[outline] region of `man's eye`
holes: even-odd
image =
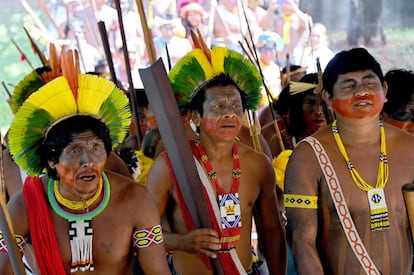
[[[97,144],[95,145],[94,146],[94,150],[97,151],[103,150],[101,149],[103,148],[101,144]]]
[[[79,150],[77,148],[74,148],[70,149],[69,153],[70,151],[70,154],[75,154],[79,153]]]
[[[377,83],[375,82],[366,82],[368,83],[364,83],[364,86],[369,89],[373,89],[377,87]]]
[[[347,84],[349,85],[344,85],[342,88],[343,91],[353,91],[355,89],[356,85],[354,84]]]

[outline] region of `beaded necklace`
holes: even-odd
[[[109,201],[110,195],[110,186],[109,181],[105,173],[103,171],[102,176],[104,184],[102,189],[104,193],[104,196],[102,200],[96,208],[89,212],[80,214],[76,214],[70,213],[64,210],[59,204],[56,197],[54,190],[54,179],[49,179],[48,184],[48,199],[50,203],[53,210],[61,217],[68,220],[77,220],[75,221],[89,220],[95,217],[101,213],[106,207]]]
[[[204,149],[201,144],[200,140],[197,138],[194,142],[199,153],[204,166],[205,166],[210,181],[216,189],[217,194],[224,194],[226,193],[219,183],[217,177],[216,173],[213,168]],[[234,141],[232,150],[233,158],[233,166],[232,175],[233,181],[232,185],[230,189],[230,193],[237,192],[240,184],[241,169],[240,168],[240,160],[238,154],[238,150],[236,142]]]
[[[378,171],[375,187],[373,187],[364,180],[354,166],[351,161],[342,142],[337,125],[336,119],[332,124],[332,131],[337,145],[346,162],[348,170],[350,173],[354,183],[359,188],[367,192],[371,213],[371,230],[375,230],[389,228],[390,222],[389,224],[388,210],[385,199],[384,189],[387,183],[389,176],[388,160],[387,160],[385,132],[383,124],[381,121],[379,122],[380,132],[380,151]]]
[[[96,193],[99,193],[96,197],[89,206],[98,199],[103,190],[103,198],[96,208],[86,213],[78,214],[69,213],[61,207],[59,203],[72,210],[76,203],[68,203],[66,200],[56,199],[60,197],[64,198],[59,192],[58,188],[56,188],[56,181],[50,178],[48,182],[48,199],[51,206],[55,213],[69,222],[69,235],[71,251],[71,273],[77,272],[79,270],[83,272],[86,271],[94,271],[93,250],[93,234],[92,219],[101,213],[108,205],[110,197],[110,184],[105,172],[102,173],[103,183],[101,179]]]
[[[55,180],[54,183],[54,194],[58,203],[62,205],[71,210],[77,211],[82,210],[86,210],[86,212],[88,212],[88,208],[99,198],[102,192],[103,187],[103,183],[102,179],[100,179],[97,190],[94,195],[94,196],[89,199],[85,201],[73,201],[66,198],[59,192],[59,180]]]
[[[194,142],[200,156],[201,161],[206,169],[209,180],[215,188],[218,196],[218,202],[220,210],[221,229],[220,243],[221,241],[221,250],[228,250],[234,248],[240,238],[241,228],[241,211],[238,191],[240,183],[241,172],[240,163],[238,152],[237,143],[233,143],[232,153],[233,157],[233,162],[232,177],[233,181],[229,192],[226,192],[219,183],[217,176],[199,139],[195,139]]]

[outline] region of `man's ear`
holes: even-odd
[[[322,93],[322,98],[325,103],[330,110],[332,106],[332,100],[330,99],[332,99],[329,93],[324,89],[320,92]]]
[[[201,118],[200,113],[197,111],[193,111],[190,113],[190,117],[191,119],[198,128],[200,126]]]
[[[385,98],[385,102],[387,102],[387,98],[386,97],[388,90],[388,84],[385,80],[383,83],[383,89]]]
[[[48,164],[51,169],[55,169],[56,166],[56,162],[52,161],[53,160],[48,160]]]

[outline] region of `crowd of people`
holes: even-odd
[[[7,228],[0,228],[0,274],[16,273],[13,261],[22,259],[27,274],[80,274],[84,271],[105,274],[411,274],[413,267],[414,212],[405,202],[402,190],[404,184],[414,184],[414,158],[407,151],[414,143],[413,72],[403,67],[384,72],[375,57],[364,48],[353,48],[335,53],[328,48],[325,25],[313,22],[311,16],[299,8],[299,0],[269,1],[265,4],[255,0],[247,1],[246,6],[235,0],[221,0],[217,3],[197,0],[166,1],[158,0],[147,1],[144,5],[152,31],[155,54],[162,59],[178,108],[200,182],[199,189],[211,227],[200,227],[190,203],[196,196],[180,180],[174,163],[178,158],[166,150],[164,141],[171,137],[162,135],[146,95],[146,82],[136,70],[150,65],[139,18],[132,2],[120,0],[128,44],[121,43],[115,2],[100,0],[94,5],[76,0],[52,2],[50,11],[55,17],[55,42],[49,44],[45,64],[29,73],[16,85],[9,102],[15,116],[2,146],[2,191],[19,252],[13,254],[5,237]],[[108,67],[99,43],[91,35],[95,27],[89,22],[91,18],[104,21],[115,66],[116,78],[109,80]],[[126,71],[123,54],[126,45],[132,72]],[[126,74],[133,72],[133,95]]]

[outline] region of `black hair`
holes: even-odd
[[[229,75],[225,73],[221,73],[205,83],[196,90],[189,104],[189,110],[190,112],[194,111],[198,111],[201,117],[203,116],[203,105],[205,98],[205,93],[206,89],[218,86],[223,86],[232,85],[236,87],[240,94],[242,102],[243,111],[247,109],[247,96],[246,94]]]
[[[39,153],[43,162],[43,167],[47,167],[48,176],[56,179],[57,175],[56,170],[51,168],[48,164],[48,160],[55,163],[59,163],[59,157],[66,146],[73,141],[74,135],[90,130],[100,139],[104,142],[105,149],[108,157],[112,149],[112,145],[109,130],[105,124],[101,120],[85,115],[76,115],[63,120],[52,127],[47,134],[45,139],[39,149]]]
[[[287,127],[287,131],[290,136],[297,136],[301,134],[306,128],[306,121],[304,117],[303,108],[303,101],[308,94],[313,94],[314,88],[292,95],[290,95],[289,114],[289,123]],[[318,77],[316,73],[311,73],[306,75],[299,81],[304,83],[317,84],[318,82]]]
[[[378,77],[383,84],[384,78],[382,70],[380,65],[374,57],[364,48],[354,48],[347,51],[342,51],[336,54],[330,61],[327,65],[323,74],[323,88],[329,93],[332,98],[333,94],[333,87],[337,80],[339,75],[342,74],[364,70],[372,70]]]
[[[414,93],[414,72],[410,70],[402,69],[394,69],[389,71],[385,75],[385,80],[388,85],[387,97],[387,101],[384,105],[383,110],[385,113],[390,114],[400,111],[411,99],[411,97]]]

